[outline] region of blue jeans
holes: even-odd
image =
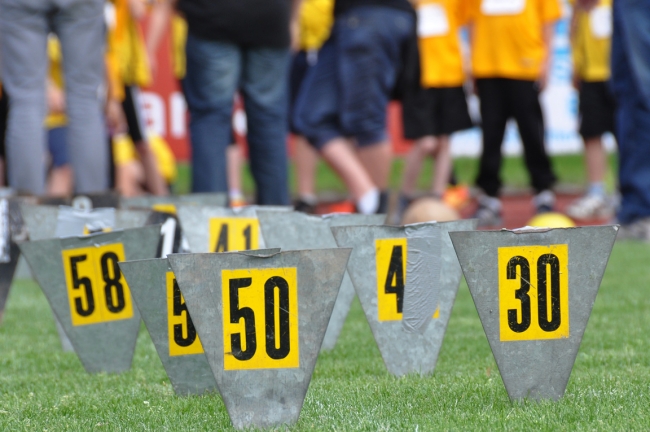
[[[308,72],[297,100],[293,119],[295,127],[319,150],[331,140],[340,137],[355,138],[359,146],[372,145],[386,140],[386,109],[395,86],[402,62],[402,48],[413,32],[414,16],[408,12],[388,7],[374,6],[360,6],[352,9],[337,18],[330,37],[319,53],[318,63]]]
[[[245,48],[226,42],[201,39],[189,34],[186,45],[187,63],[187,75],[183,84],[190,114],[190,128],[192,151],[192,191],[197,192],[224,192],[228,190],[226,170],[226,148],[231,138],[231,121],[235,91],[240,90],[243,97],[248,121],[248,142],[250,153],[250,165],[257,189],[257,203],[263,205],[289,205],[288,174],[288,158],[286,150],[288,98],[287,91],[289,56],[289,49]]]
[[[612,43],[612,83],[618,106],[616,121],[616,134],[619,145],[619,180],[622,198],[621,206],[618,216],[620,222],[626,224],[650,216],[650,0],[616,0],[614,4],[614,33]]]
[[[0,75],[8,93],[10,106],[6,135],[6,153],[9,184],[12,188],[37,195],[44,194],[46,189],[46,132],[43,126],[46,114],[47,42],[49,32],[55,31],[61,43],[65,73],[66,113],[68,118],[67,139],[68,153],[74,174],[75,190],[79,193],[102,192],[109,188],[109,147],[107,146],[103,112],[104,104],[102,91],[105,71],[103,54],[105,42],[104,0],[0,0],[0,49],[2,60]]]

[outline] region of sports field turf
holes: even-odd
[[[582,186],[585,182],[586,174],[582,155],[561,155],[552,157],[553,165],[560,185]],[[528,176],[522,157],[505,157],[502,169],[502,179],[507,186],[518,189],[529,186]],[[320,161],[317,168],[316,179],[317,193],[326,193],[345,194],[346,190],[344,184],[338,177],[324,162]],[[477,175],[479,162],[476,158],[462,157],[454,160],[455,172],[459,182],[472,185]],[[188,164],[180,163],[178,167],[178,176],[174,188],[176,193],[189,193],[190,187],[190,170]],[[391,173],[390,184],[393,189],[399,189],[404,165],[402,158],[396,158]],[[418,183],[419,189],[426,190],[430,185],[432,166],[432,160],[428,157],[424,163]],[[613,191],[616,183],[613,173],[616,173],[617,156],[613,154],[609,156],[610,168],[606,180],[609,191]],[[244,167],[242,176],[243,188],[246,194],[252,197],[254,192],[254,184],[248,168]],[[295,170],[292,163],[290,170],[290,184],[295,194],[296,188],[296,181]]]
[[[564,398],[558,402],[510,403],[466,285],[462,282],[435,374],[425,377],[413,376],[397,379],[387,373],[358,302],[354,303],[338,345],[333,351],[320,356],[299,422],[291,430],[407,430],[650,430],[650,265],[650,246],[637,243],[616,244]],[[221,430],[229,428],[229,419],[218,395],[183,398],[174,395],[146,330],[141,330],[132,371],[119,375],[87,375],[74,354],[61,352],[49,306],[38,286],[30,281],[18,281],[13,287],[0,331],[0,430],[58,431],[63,430],[101,430],[120,431],[143,430]]]

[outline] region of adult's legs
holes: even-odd
[[[480,109],[482,118],[483,140],[483,147],[480,162],[479,174],[475,183],[490,197],[497,197],[501,186],[500,171],[502,160],[501,148],[509,115],[508,107],[505,94],[507,90],[503,79],[496,78],[494,79],[477,79],[477,86],[480,102]]]
[[[524,149],[524,160],[530,175],[532,185],[537,193],[551,189],[557,179],[553,172],[550,159],[545,148],[545,139],[544,120],[535,81],[507,80],[508,91],[504,94],[508,99],[512,114],[517,123]]]
[[[255,48],[246,50],[244,56],[241,86],[248,122],[248,142],[250,150],[250,161],[251,171],[256,183],[257,191],[257,203],[261,205],[290,205],[288,181],[288,159],[286,143],[288,127],[288,70],[290,57],[288,49]]]
[[[0,0],[0,50],[3,84],[10,96],[6,135],[6,163],[10,187],[38,195],[44,194],[46,179],[46,132],[43,126],[46,112],[45,84],[47,69],[47,59],[46,46],[49,27],[47,21],[45,3],[33,0],[28,2]]]
[[[614,32],[612,50],[612,77],[618,105],[616,129],[619,148],[619,179],[622,198],[618,219],[622,224],[630,224],[650,218],[650,100],[650,28],[650,11],[647,7],[647,1],[631,0],[627,2],[614,2]],[[649,230],[641,238],[650,239]]]
[[[186,50],[187,60],[187,74],[183,84],[190,115],[190,130],[192,150],[192,192],[228,192],[227,182],[226,149],[230,141],[233,98],[240,81],[242,58],[240,47],[230,43],[200,39],[190,34],[187,40]]]
[[[73,1],[62,1],[53,17],[53,27],[61,42],[66,88],[66,111],[68,119],[67,134],[70,158],[74,174],[76,191],[82,193],[103,191],[109,188],[109,151],[105,139],[106,133],[103,114],[103,96],[101,90],[103,86],[105,69],[104,62],[105,33],[104,28],[104,0],[75,0]]]

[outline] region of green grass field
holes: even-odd
[[[387,373],[358,302],[354,303],[337,348],[320,356],[299,421],[291,430],[380,431],[471,430],[650,430],[650,297],[648,293],[650,277],[650,246],[637,243],[616,244],[606,273],[564,398],[558,402],[510,403],[466,285],[462,282],[435,373],[428,377],[413,376],[397,379]],[[49,306],[38,286],[30,281],[19,281],[14,284],[0,331],[0,430],[52,431],[221,430],[229,428],[229,418],[218,395],[182,398],[174,395],[146,330],[141,330],[132,371],[119,375],[87,375],[74,354],[61,352]]]
[[[582,155],[561,155],[552,158],[559,184],[579,186],[584,185],[586,176]],[[522,188],[529,185],[528,175],[522,157],[505,157],[501,174],[505,185],[516,188]],[[342,194],[346,191],[345,186],[338,177],[322,160],[318,166],[316,176],[317,180],[316,185],[319,193],[325,192]],[[478,159],[464,157],[455,159],[454,164],[456,174],[460,183],[472,185],[478,172]],[[190,189],[190,167],[186,164],[179,164],[179,174],[173,190],[177,193],[188,193]],[[402,158],[396,158],[392,168],[390,183],[392,189],[399,189],[404,165]],[[424,164],[418,184],[419,189],[427,190],[429,186],[432,172],[432,164],[431,159],[427,159]],[[616,183],[614,175],[616,171],[617,159],[613,153],[609,158],[610,169],[607,178],[607,186],[612,192]],[[242,178],[244,192],[249,196],[253,196],[254,184],[248,168],[245,167]],[[295,170],[292,163],[290,170],[290,183],[295,194],[296,184]]]

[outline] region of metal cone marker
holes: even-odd
[[[137,306],[176,394],[181,395],[202,394],[216,389],[215,380],[204,353],[203,348],[173,273],[166,259],[152,259],[136,261],[121,262],[119,266],[128,283],[134,301]]]
[[[413,373],[425,374],[432,373],[435,367],[460,281],[461,272],[448,238],[448,231],[459,229],[474,229],[476,221],[455,221],[453,222],[416,224],[403,227],[333,227],[332,231],[339,247],[354,247],[348,267],[348,271],[388,371],[397,376]]]
[[[178,205],[177,212],[183,232],[187,238],[191,252],[197,253],[240,251],[265,248],[264,240],[260,234],[259,222],[255,211],[263,209],[274,211],[291,211],[292,207],[272,206],[251,206],[235,209],[212,206],[200,206]]]
[[[0,323],[2,320],[7,300],[20,254],[20,250],[17,243],[26,239],[26,233],[18,204],[18,202],[10,198],[1,198],[0,201]]]
[[[30,240],[38,240],[49,239],[61,236],[79,236],[88,234],[93,228],[91,224],[98,224],[101,229],[122,229],[142,227],[146,224],[150,211],[144,210],[115,210],[111,208],[105,208],[83,212],[74,211],[71,207],[64,207],[27,204],[20,204],[21,213],[28,231]],[[55,322],[63,350],[67,352],[73,351],[72,345],[55,315]],[[65,217],[60,213],[66,212]]]
[[[221,394],[233,425],[239,429],[251,427],[266,428],[297,421],[301,410],[327,326],[343,277],[350,253],[350,249],[322,249],[318,250],[283,252],[265,256],[252,256],[245,253],[197,254],[175,254],[168,257],[198,332]]]
[[[201,394],[216,390],[215,379],[204,353],[203,347],[173,272],[166,258],[123,262],[118,263],[128,283],[132,295],[176,394],[183,395]],[[279,248],[246,252],[268,254],[280,252]]]
[[[560,399],[564,394],[618,230],[616,226],[602,226],[560,229],[532,229],[492,231],[456,232],[450,234],[478,313],[510,399]]]
[[[337,244],[330,230],[330,226],[380,225],[386,220],[385,215],[336,214],[324,216],[313,216],[300,212],[283,212],[258,210],[257,215],[266,247],[278,247],[284,250],[298,250],[336,248]],[[346,270],[323,343],[321,350],[330,350],[334,348],[346,319],[352,302],[355,296],[354,287]]]
[[[75,238],[50,239],[21,243],[20,249],[30,265],[36,279],[46,296],[54,313],[87,372],[121,372],[130,369],[140,325],[140,314],[132,302],[129,288],[118,266],[121,261],[153,258],[160,234],[158,225]]]
[[[225,207],[228,203],[228,199],[226,193],[194,193],[196,194],[160,196],[146,196],[127,198],[121,198],[120,203],[121,207],[125,209],[151,208],[157,211],[175,214],[177,206],[183,204],[187,205],[216,206]]]

